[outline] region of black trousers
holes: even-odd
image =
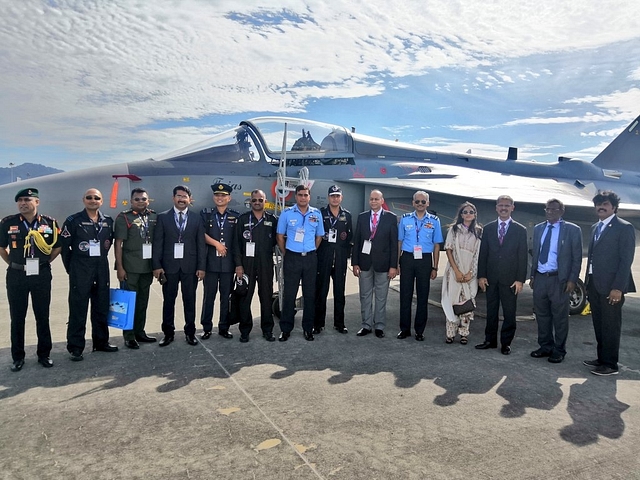
[[[335,327],[345,327],[345,317],[344,313],[345,305],[345,291],[347,264],[347,248],[329,246],[318,250],[317,261],[318,271],[316,280],[315,299],[315,310],[314,327],[319,328],[325,327],[327,297],[329,292],[330,282],[333,279],[333,296],[334,300],[333,321]]]
[[[592,320],[597,343],[597,357],[601,364],[616,370],[618,369],[619,348],[620,342],[622,317],[621,312],[625,299],[623,294],[621,301],[614,305],[609,304],[608,294],[599,294],[593,285],[593,282],[589,282],[587,288],[588,299],[590,303],[592,314]]]
[[[195,272],[189,273],[180,272],[170,274],[166,272],[167,282],[162,286],[163,296],[163,311],[162,330],[165,336],[173,336],[175,331],[175,303],[178,292],[178,287],[180,284],[181,289],[183,308],[185,321],[184,332],[188,335],[195,335],[196,329],[195,325],[196,307],[196,292],[198,284],[198,280]]]
[[[273,309],[272,311],[273,299],[273,265],[271,261],[264,261],[260,263],[248,259],[243,266],[244,272],[247,276],[249,280],[247,295],[239,301],[239,328],[241,335],[246,336],[251,332],[253,324],[253,319],[251,311],[251,305],[253,296],[257,285],[260,304],[260,325],[263,334],[272,332],[274,326]]]
[[[309,252],[306,256],[287,250],[284,259],[283,269],[284,283],[283,301],[281,318],[279,323],[281,331],[285,333],[289,333],[294,329],[295,306],[296,297],[301,280],[304,305],[302,323],[302,327],[304,331],[312,331],[314,324],[314,320],[315,310],[314,306],[315,294],[315,285],[317,273],[317,257],[316,252]]]
[[[139,336],[145,333],[146,319],[146,314],[148,305],[150,289],[153,279],[153,272],[147,273],[127,273],[127,281],[121,283],[121,288],[127,290],[136,292],[136,298],[133,330],[123,330],[123,336],[125,340],[134,340],[136,336]]]
[[[204,280],[204,292],[203,305],[201,315],[201,324],[205,332],[210,332],[213,327],[213,316],[215,301],[218,289],[220,293],[219,308],[220,306],[218,327],[219,331],[225,331],[229,329],[229,302],[233,284],[234,272],[215,272],[207,271]]]
[[[31,295],[32,306],[36,322],[36,330],[38,339],[37,350],[38,357],[48,357],[52,347],[49,318],[51,295],[51,284],[52,276],[50,266],[41,264],[39,275],[26,276],[26,271],[8,268],[6,278],[6,285],[11,321],[11,350],[13,362],[25,359],[24,345],[25,341],[25,321],[28,308],[29,295]]]
[[[70,287],[68,300],[69,306],[69,320],[67,330],[67,351],[82,353],[85,347],[86,321],[89,303],[91,303],[91,311],[90,315],[92,328],[93,347],[101,347],[109,342],[109,333],[107,321],[109,310],[110,288],[110,273],[107,265],[103,265],[90,267],[85,264],[72,264],[70,269],[69,276]]]
[[[551,276],[535,273],[533,291],[533,299],[538,329],[538,344],[543,351],[557,355],[566,355],[566,343],[569,327],[569,293],[565,292],[566,283],[560,283],[558,275]]]
[[[431,253],[423,253],[423,258],[418,260],[414,259],[413,254],[408,252],[403,252],[400,258],[400,329],[404,332],[411,332],[411,312],[413,299],[414,283],[417,291],[416,294],[417,298],[414,325],[415,333],[421,335],[424,333],[427,323],[428,313],[428,299],[430,291],[430,278],[433,264]]]
[[[508,285],[495,282],[490,282],[486,289],[487,313],[485,332],[485,340],[493,345],[497,345],[497,336],[499,321],[499,310],[501,304],[504,316],[501,332],[501,345],[506,346],[510,345],[515,335],[516,327],[516,317],[517,297]]]

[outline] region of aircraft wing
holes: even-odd
[[[544,204],[551,198],[557,198],[568,206],[593,207],[592,198],[597,193],[597,189],[593,183],[584,185],[571,183],[567,181],[544,178],[527,177],[473,169],[431,164],[429,173],[415,172],[404,176],[388,178],[354,178],[346,180],[340,180],[352,183],[361,183],[407,189],[413,192],[417,190],[424,190],[430,193],[435,193],[487,200],[494,200],[505,194],[511,196],[515,202],[523,203]]]

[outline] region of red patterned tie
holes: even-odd
[[[506,222],[501,222],[499,232],[499,244],[502,245],[503,243],[504,238],[506,234]]]

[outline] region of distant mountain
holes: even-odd
[[[62,170],[38,164],[29,163],[25,163],[21,165],[17,165],[13,167],[13,173],[11,167],[0,167],[0,184],[10,183],[13,175],[13,181],[15,181],[19,178],[23,180],[30,178],[40,177],[51,174],[64,172]]]

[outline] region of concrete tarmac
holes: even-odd
[[[257,316],[249,344],[239,344],[237,326],[230,341],[217,335],[192,347],[186,344],[181,333],[183,315],[178,307],[176,341],[166,348],[144,343],[138,351],[124,348],[120,330],[111,330],[112,342],[120,347],[119,353],[91,353],[90,325],[84,362],[70,362],[65,346],[68,280],[59,259],[54,266],[52,323],[54,368],[44,369],[36,361],[35,323],[31,312],[27,320],[27,359],[22,372],[11,373],[9,317],[2,277],[0,337],[0,478],[13,479],[531,479],[543,478],[612,479],[640,478],[640,297],[629,294],[624,307],[619,376],[595,377],[581,361],[597,356],[590,316],[571,316],[567,358],[558,365],[528,355],[537,348],[536,321],[519,321],[511,356],[501,355],[499,349],[482,351],[473,348],[484,339],[484,318],[478,315],[472,324],[469,345],[445,344],[444,313],[431,304],[425,342],[394,338],[398,331],[399,294],[394,289],[389,292],[386,338],[355,337],[361,321],[357,282],[349,271],[347,290],[347,336],[332,330],[332,314],[328,315],[327,329],[312,342],[303,340],[298,312],[295,329],[289,341],[269,343],[262,339]],[[147,332],[160,338],[162,289],[154,282],[148,314]],[[531,318],[532,302],[528,286],[519,300],[519,318]],[[431,299],[439,302],[441,279],[432,284]],[[479,314],[484,311],[484,297],[479,295]]]

